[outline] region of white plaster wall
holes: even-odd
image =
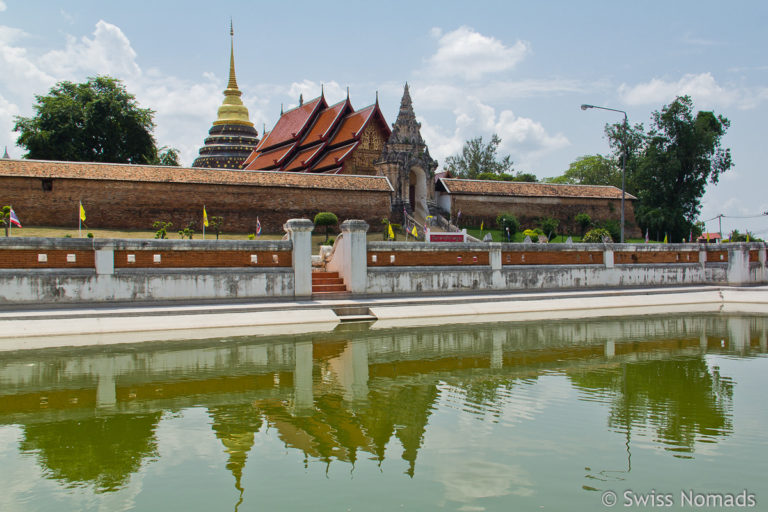
[[[240,271],[234,270],[212,271],[204,269],[174,270],[146,272],[141,271],[119,272],[113,275],[100,275],[92,271],[40,270],[0,272],[0,303],[40,303],[106,301],[138,301],[204,299],[222,299],[256,297],[293,297],[294,283],[293,269],[288,268],[253,271]]]
[[[725,273],[706,272],[700,264],[680,264],[676,265],[621,265],[610,268],[599,266],[550,266],[546,265],[505,267],[501,270],[493,270],[489,267],[407,267],[369,268],[367,293],[389,294],[452,291],[549,289],[609,286],[635,286],[701,284],[715,281],[725,284]]]

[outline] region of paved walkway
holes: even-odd
[[[143,341],[217,338],[231,336],[258,336],[330,331],[343,321],[372,320],[371,329],[412,326],[505,321],[528,321],[680,313],[727,313],[768,314],[768,286],[751,287],[695,286],[688,287],[614,289],[463,294],[442,296],[371,297],[347,297],[289,301],[272,300],[205,303],[111,304],[67,306],[13,306],[0,313],[0,351],[9,350],[138,342]]]

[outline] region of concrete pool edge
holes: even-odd
[[[352,319],[371,319],[371,329],[418,326],[505,321],[528,321],[648,315],[675,313],[719,313],[768,314],[768,286],[752,287],[705,286],[700,287],[649,288],[465,295],[440,297],[427,296],[347,298],[242,304],[192,304],[137,307],[128,305],[102,308],[77,307],[52,310],[42,308],[23,311],[3,312],[0,316],[0,351],[130,343],[149,341],[197,339],[233,336],[262,336],[332,331],[341,321]]]

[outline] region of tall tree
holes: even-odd
[[[166,162],[170,163],[177,159],[177,154],[159,154],[152,132],[154,128],[153,111],[139,107],[133,95],[128,93],[120,80],[104,76],[90,77],[86,83],[58,82],[47,95],[36,95],[35,116],[29,118],[17,116],[15,120],[14,131],[21,132],[16,142],[27,149],[24,158],[49,160],[82,161],[143,164]]]
[[[713,112],[701,111],[694,114],[692,99],[688,96],[682,96],[652,114],[652,126],[648,133],[639,138],[637,131],[629,134],[628,166],[632,161],[633,171],[627,189],[639,198],[636,215],[641,226],[668,232],[671,240],[678,240],[689,235],[700,212],[701,202],[707,183],[717,183],[721,174],[732,167],[731,150],[722,147],[721,140],[731,124],[728,119]],[[614,147],[620,146],[621,132],[616,125],[610,125],[606,131]]]
[[[573,184],[600,185],[608,185],[621,188],[621,166],[617,167],[612,159],[601,155],[586,155],[579,158],[570,164],[568,170],[565,171],[563,175],[546,180],[550,183]]]
[[[489,142],[484,145],[482,137],[473,138],[465,142],[460,155],[450,156],[446,158],[444,169],[456,177],[475,179],[482,173],[489,173],[495,175],[509,174],[513,169],[513,162],[508,154],[499,160],[497,156],[498,147],[502,140],[494,133]]]

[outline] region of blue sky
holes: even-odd
[[[330,101],[342,99],[348,85],[355,108],[373,103],[377,90],[384,115],[391,124],[395,119],[403,85],[408,80],[425,141],[440,164],[471,137],[500,134],[503,154],[511,154],[516,168],[543,177],[559,175],[580,155],[608,152],[602,126],[621,119],[620,114],[596,110],[580,111],[579,104],[590,103],[628,111],[630,122],[649,122],[651,112],[674,100],[677,94],[691,94],[696,109],[711,110],[730,118],[732,125],[723,143],[732,149],[735,166],[705,195],[702,220],[718,215],[747,216],[768,211],[768,180],[764,168],[768,155],[763,119],[768,118],[768,43],[763,26],[768,14],[768,3],[756,1],[715,2],[711,1],[581,2],[451,2],[259,2],[137,1],[133,2],[0,0],[0,149],[7,145],[12,158],[22,156],[12,129],[14,115],[31,115],[35,94],[45,94],[55,82],[106,74],[122,79],[143,107],[155,109],[157,143],[180,148],[184,165],[191,164],[216,114],[227,79],[230,15],[234,20],[238,84],[257,130],[275,125],[281,105],[294,106],[300,93],[308,99],[319,95],[321,82]],[[723,230],[747,228],[768,237],[768,217],[742,219],[724,218]]]

